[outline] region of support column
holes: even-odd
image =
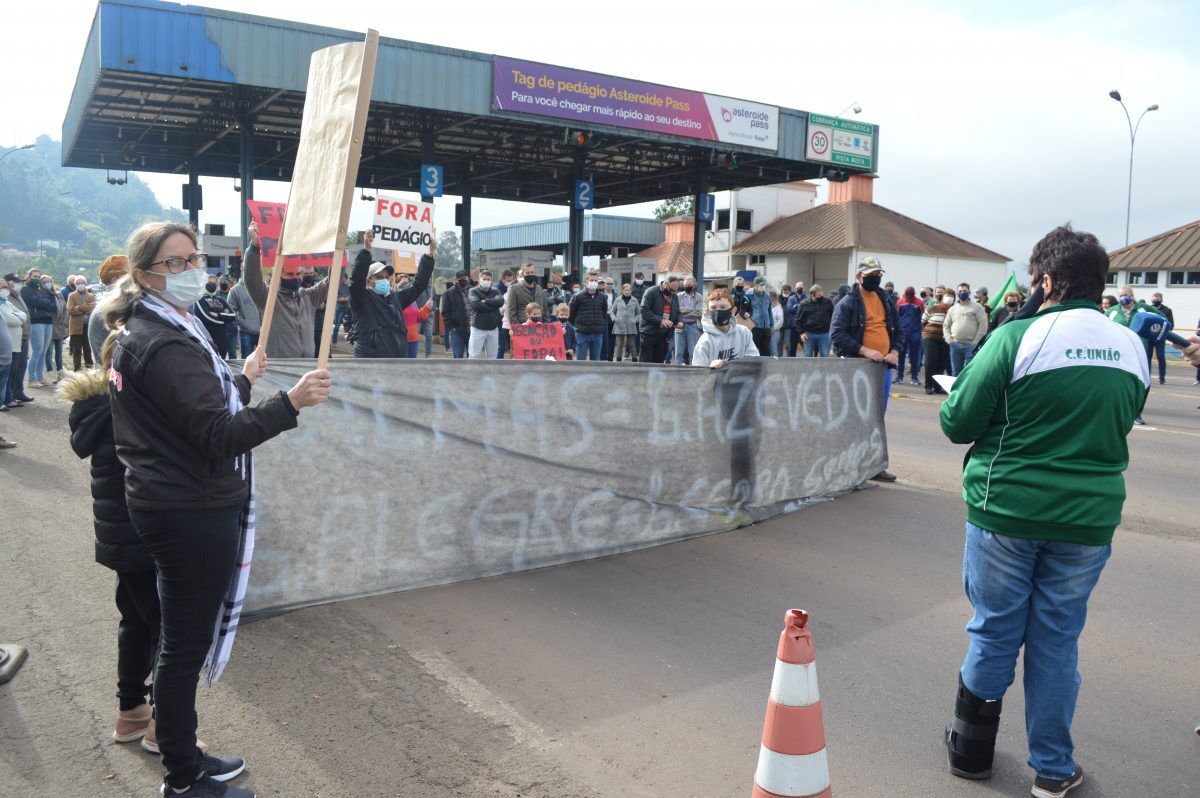
[[[583,246],[584,210],[575,208],[574,195],[575,182],[583,179],[585,154],[581,149],[576,152],[573,162],[569,192],[568,244],[565,264],[567,268],[567,274],[574,277],[581,283],[583,279]]]
[[[188,211],[189,217],[189,223],[193,229],[199,232],[200,188],[197,174],[193,169],[189,169],[188,179],[189,207]]]
[[[472,217],[471,190],[470,186],[463,186],[461,197],[461,216],[460,233],[463,268],[469,272],[471,271],[471,247]]]
[[[706,169],[702,167],[697,171],[695,203],[696,213],[694,219],[693,246],[693,272],[697,285],[697,291],[704,295],[704,265],[706,229],[708,223],[701,220],[698,213],[702,203],[704,195],[708,193],[708,174]]]
[[[254,179],[255,163],[254,140],[254,124],[252,119],[242,119],[241,124],[241,147],[240,170],[241,194],[240,200],[241,220],[241,232],[244,248],[249,245],[247,230],[251,222],[250,213],[245,201],[254,199]]]

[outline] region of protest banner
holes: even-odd
[[[368,30],[363,43],[348,43],[317,50],[311,57],[300,136],[287,207],[276,251],[285,257],[332,250],[326,306],[336,306],[349,213],[360,160],[378,50],[378,31]],[[283,269],[273,269],[268,301],[263,316],[259,344],[265,351]],[[334,314],[326,313],[324,319],[318,353],[318,368],[327,369]]]
[[[566,352],[563,328],[557,323],[540,323],[536,324],[522,324],[513,326],[510,331],[510,337],[514,359],[544,360],[548,357],[552,357],[556,360],[566,360]]]
[[[377,198],[373,225],[374,235],[374,246],[380,249],[412,253],[427,252],[433,240],[433,203],[410,200],[396,196],[388,196],[381,193]]]
[[[250,212],[251,220],[259,225],[261,260],[263,268],[274,268],[275,258],[287,208],[286,203],[258,201],[249,199],[245,201]],[[333,261],[333,251],[324,252],[300,255],[289,255],[284,258],[285,271],[290,271],[294,268],[329,268]],[[347,259],[343,256],[343,267]]]

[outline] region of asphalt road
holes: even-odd
[[[950,710],[969,609],[959,584],[963,511],[957,491],[962,449],[943,440],[935,425],[938,400],[903,387],[888,411],[888,434],[897,484],[859,492],[755,527],[615,557],[305,610],[243,626],[231,664],[218,688],[200,690],[201,735],[216,751],[247,755],[250,773],[242,780],[262,796],[471,797],[746,796],[750,788],[783,611],[797,605],[812,613],[834,791],[839,796],[1016,796],[1028,794],[1019,675],[1003,716],[996,775],[989,783],[965,783],[947,775],[939,733]],[[153,796],[162,772],[150,756],[108,740],[114,714],[115,624],[111,572],[93,563],[86,469],[66,447],[66,408],[40,392],[37,404],[0,416],[0,433],[20,446],[1,455],[0,640],[28,645],[31,658],[13,682],[0,688],[0,796]],[[1192,372],[1179,368],[1150,396],[1146,427],[1132,432],[1126,521],[1092,604],[1081,651],[1084,680],[1075,726],[1078,755],[1089,776],[1080,798],[1200,795],[1200,740],[1191,731],[1200,714],[1196,675],[1200,649],[1200,547],[1194,485],[1200,450],[1200,389],[1192,388]]]

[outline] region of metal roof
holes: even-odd
[[[1127,269],[1135,270],[1154,269],[1191,269],[1200,268],[1200,220],[1199,220],[1135,243],[1109,253],[1110,270]]]
[[[254,178],[288,181],[291,175],[312,51],[363,37],[361,33],[153,0],[100,0],[91,28],[63,127],[63,164],[68,166],[224,176],[238,176],[242,127],[254,130]],[[580,124],[492,109],[492,55],[381,37],[371,108],[358,185],[400,190],[413,189],[422,158],[422,135],[432,136],[436,161],[444,165],[446,194],[459,194],[468,185],[473,195],[545,203],[570,201],[575,150],[566,139]],[[585,151],[584,175],[595,180],[598,205],[616,205],[694,193],[698,170],[708,167],[710,191],[812,178],[823,174],[821,164],[804,161],[807,112],[780,108],[778,152],[588,123],[586,129],[601,134],[601,144]],[[734,168],[712,165],[726,152],[742,152],[741,164]]]
[[[1009,258],[874,203],[858,201],[825,204],[773,222],[736,246],[734,252],[740,254],[769,254],[789,252],[818,252],[854,248],[877,251],[1008,262]]]
[[[664,236],[664,223],[654,219],[594,214],[585,214],[583,226],[584,255],[607,255],[613,247],[628,247],[634,249],[660,243]],[[472,248],[485,251],[532,249],[564,253],[568,238],[568,218],[562,218],[475,229],[472,233]]]

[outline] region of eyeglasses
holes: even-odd
[[[147,270],[153,266],[161,264],[165,265],[170,273],[175,274],[179,274],[190,268],[207,268],[207,255],[198,252],[186,258],[176,257],[171,257],[148,264]]]

